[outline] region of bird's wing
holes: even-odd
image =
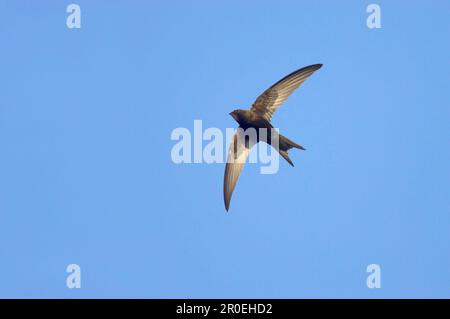
[[[321,64],[316,64],[304,67],[293,72],[280,80],[261,94],[252,105],[251,110],[260,116],[264,117],[266,120],[271,121],[272,115],[279,107],[292,93],[296,89],[311,75],[323,65]]]
[[[238,131],[234,135],[232,141],[229,146],[228,152],[228,156],[224,176],[224,190],[223,188],[224,196],[225,207],[227,211],[228,211],[232,194],[238,179],[248,157],[251,149],[257,141],[252,141],[252,138],[246,141],[242,129],[238,129]]]

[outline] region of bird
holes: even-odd
[[[277,151],[291,166],[295,166],[287,154],[293,147],[304,151],[305,148],[273,130],[271,122],[273,114],[302,83],[316,71],[322,67],[322,64],[314,64],[299,69],[287,75],[264,91],[254,102],[249,110],[237,109],[229,113],[239,125],[237,132],[234,135],[228,148],[228,154],[225,168],[223,192],[225,208],[228,213],[229,210],[231,198],[238,179],[243,169],[246,160],[249,155],[251,148],[261,140],[258,133],[255,139],[242,138],[241,133],[250,128],[254,128],[259,133],[259,129],[267,129],[266,143],[271,144],[271,134],[277,134],[278,144]]]

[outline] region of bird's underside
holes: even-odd
[[[224,177],[224,196],[225,208],[228,211],[233,191],[236,185],[237,181],[252,147],[261,140],[259,134],[256,139],[246,139],[244,131],[251,128],[255,129],[258,133],[260,128],[266,129],[267,134],[264,141],[269,144],[276,139],[279,142],[272,145],[291,166],[294,166],[292,161],[288,155],[288,151],[292,148],[305,149],[301,146],[278,133],[273,128],[271,121],[273,114],[289,96],[296,89],[311,75],[323,65],[321,64],[314,64],[295,71],[280,80],[265,91],[258,97],[249,110],[236,110],[230,113],[239,124],[239,128],[233,137],[228,150],[228,155]]]

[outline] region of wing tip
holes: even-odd
[[[226,200],[225,203],[225,209],[227,213],[229,211],[229,201],[227,202]]]
[[[231,197],[227,189],[226,185],[224,185],[224,191],[223,196],[224,194],[223,200],[224,198],[224,205],[227,213],[229,211],[230,201],[231,201]]]
[[[321,68],[323,65],[324,64],[318,63],[320,64],[315,64],[311,66],[313,67],[317,70]]]

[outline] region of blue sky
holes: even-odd
[[[401,297],[450,297],[450,126],[450,25],[448,1],[373,1],[381,6],[381,29],[366,28],[366,8],[370,1],[284,1],[276,4],[268,1],[80,1],[82,29],[66,28],[66,1],[0,1],[0,86],[0,297],[167,297],[287,297],[358,297],[362,298]],[[300,67],[315,63],[325,64],[276,113],[272,122],[288,137],[306,147],[307,152],[291,151],[294,169],[282,160],[277,175],[259,175],[259,164],[247,165],[238,182],[229,213],[225,212],[222,196],[223,164],[174,164],[170,158],[172,130],[179,127],[193,128],[193,121],[201,118],[204,127],[236,127],[228,112],[249,106],[262,91],[283,76]],[[66,288],[66,265],[76,263],[82,270],[82,289]],[[366,288],[367,264],[381,265],[381,289]]]

